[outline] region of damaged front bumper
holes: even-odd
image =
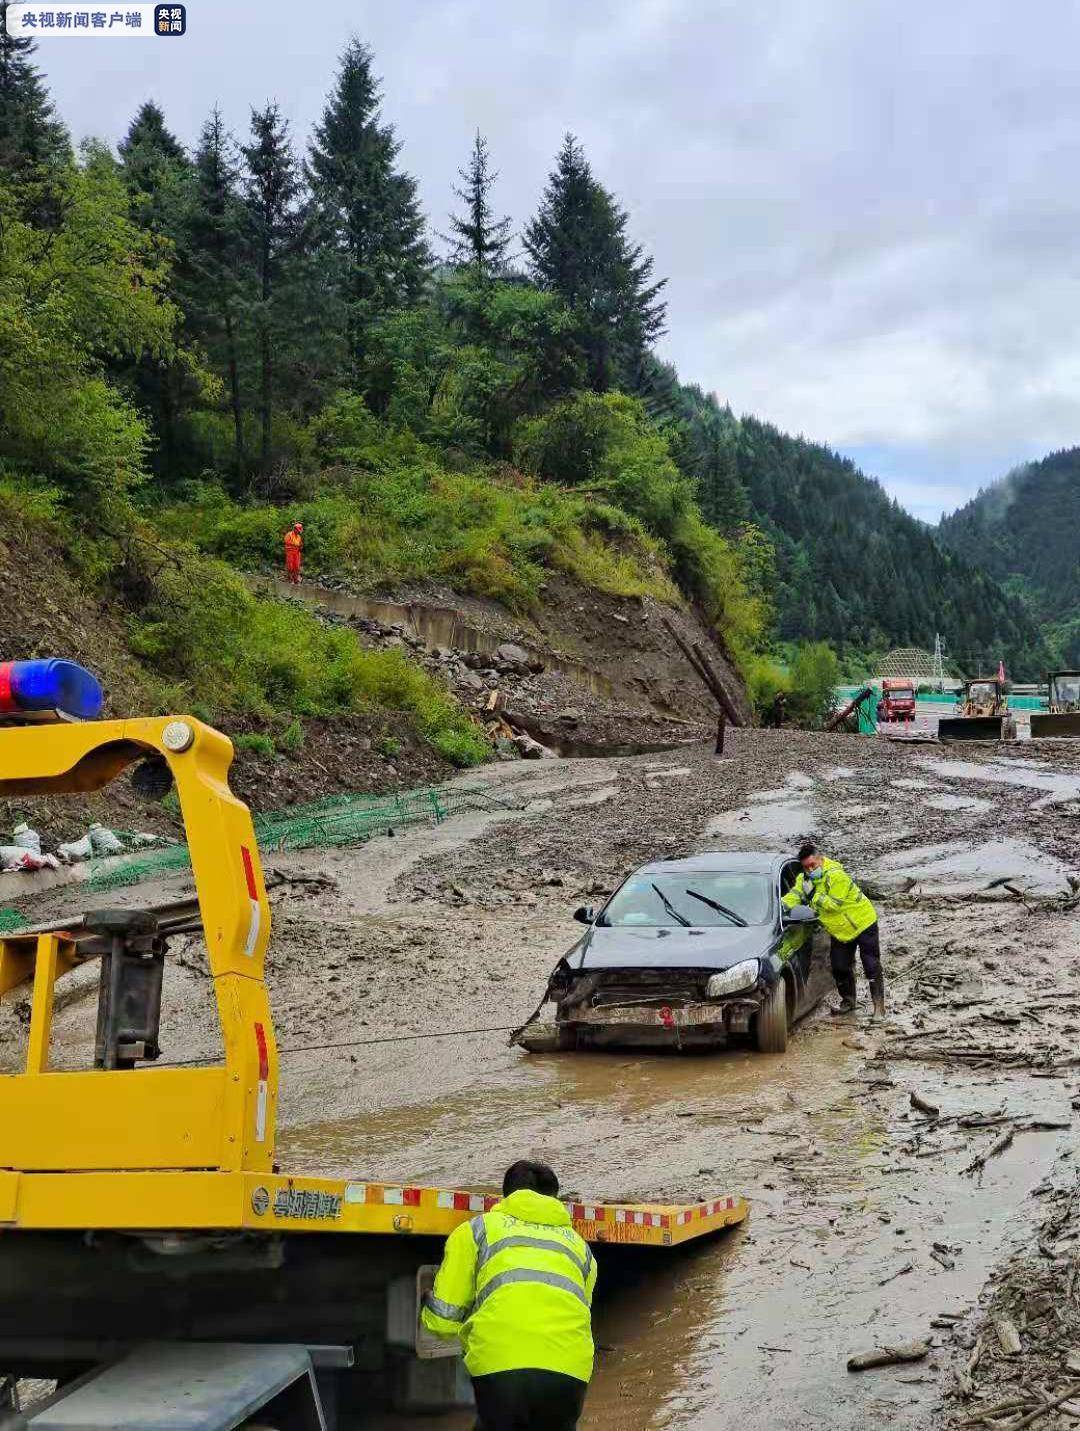
[[[660,1002],[655,1000],[577,1007],[565,1017],[560,1015],[556,1022],[562,1046],[597,1046],[624,1043],[638,1046],[681,1047],[691,1044],[723,1047],[731,1035],[749,1034],[752,1019],[761,1007],[761,994],[755,990],[737,996],[705,1001]]]

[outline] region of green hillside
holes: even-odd
[[[1036,675],[1045,661],[1039,633],[1030,613],[998,581],[1010,574],[979,563],[977,551],[948,550],[928,527],[911,516],[851,462],[825,447],[784,433],[753,416],[738,418],[696,387],[680,384],[673,369],[655,364],[642,372],[639,383],[646,403],[673,435],[673,447],[689,470],[697,471],[702,509],[710,521],[727,532],[748,520],[769,540],[774,558],[770,586],[777,638],[786,642],[825,639],[841,651],[879,651],[891,646],[932,647],[938,633],[955,659],[968,668],[995,666],[1000,658],[1016,674]]]
[[[693,604],[737,667],[750,676],[775,644],[825,639],[846,654],[944,635],[954,655],[1026,669],[1038,644],[1031,624],[990,579],[943,552],[929,533],[836,454],[727,411],[658,362],[652,351],[665,326],[664,282],[574,136],[566,135],[519,240],[499,208],[495,162],[478,134],[454,186],[448,175],[445,233],[432,232],[392,125],[385,122],[372,52],[355,40],[345,50],[310,138],[295,137],[275,102],[254,105],[247,133],[232,135],[215,109],[187,147],[154,102],[143,103],[116,150],[97,140],[75,152],[25,43],[0,34],[0,473],[11,508],[49,530],[91,603],[111,606],[161,701],[194,700],[216,717],[278,724],[380,707],[409,711],[423,737],[445,756],[467,764],[484,750],[466,715],[408,665],[377,670],[349,632],[334,632],[251,593],[244,576],[279,560],[282,527],[302,518],[310,574],[363,589],[429,581],[527,613],[542,603],[547,573],[560,572],[593,592]]]
[[[942,542],[966,560],[975,561],[1024,601],[1036,619],[1047,627],[1054,660],[1072,666],[1080,665],[1080,557],[1075,536],[1080,529],[1080,448],[1066,449],[1015,469],[941,522],[939,532]]]

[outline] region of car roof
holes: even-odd
[[[675,874],[693,871],[759,873],[776,874],[784,864],[796,858],[794,853],[709,851],[678,859],[660,860],[647,863],[636,870],[636,874]]]

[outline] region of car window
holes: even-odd
[[[799,861],[789,861],[784,865],[781,875],[781,893],[786,894],[792,889],[801,872]]]
[[[687,870],[676,874],[636,874],[629,879],[611,899],[599,922],[605,926],[622,927],[679,927],[683,922],[694,927],[734,927],[736,922],[703,901],[708,900],[723,906],[748,925],[759,925],[771,922],[771,880],[768,875],[749,872]]]

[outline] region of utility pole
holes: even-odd
[[[939,693],[944,693],[943,648],[940,633],[935,633],[935,644],[933,674],[933,679],[938,684]]]

